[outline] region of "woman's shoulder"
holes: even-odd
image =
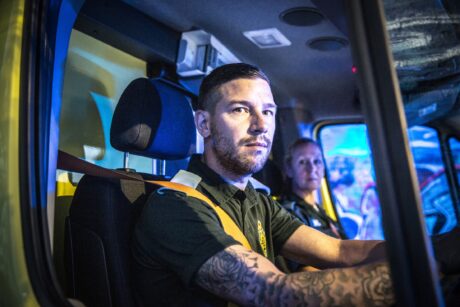
[[[291,209],[298,205],[298,201],[291,195],[281,195],[279,202],[283,207],[287,209]]]

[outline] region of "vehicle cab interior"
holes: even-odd
[[[317,198],[330,218],[340,223],[349,239],[385,240],[397,304],[403,306],[455,306],[456,302],[442,289],[430,237],[446,233],[460,224],[460,4],[454,0],[292,0],[215,1],[193,0],[150,1],[144,0],[45,0],[15,1],[0,4],[0,45],[1,77],[5,85],[0,106],[0,138],[6,145],[0,152],[0,239],[0,282],[5,285],[6,294],[0,296],[0,306],[141,306],[132,288],[130,245],[133,227],[150,194],[188,165],[190,155],[203,152],[203,140],[196,130],[193,119],[199,87],[204,77],[223,64],[243,62],[260,67],[268,76],[277,106],[276,131],[270,156],[264,168],[253,176],[261,183],[258,189],[278,200],[284,188],[284,159],[288,146],[300,136],[315,139],[322,148],[326,172]]]

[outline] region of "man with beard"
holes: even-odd
[[[375,241],[345,241],[330,237],[304,225],[293,217],[276,202],[253,188],[251,175],[262,168],[270,152],[275,129],[276,107],[267,77],[257,68],[247,64],[240,63],[227,65],[218,68],[205,78],[201,86],[195,118],[196,127],[204,139],[204,154],[192,156],[188,170],[195,183],[195,189],[204,194],[228,214],[250,243],[250,250],[225,232],[217,214],[206,202],[174,190],[161,189],[151,196],[136,226],[133,241],[134,273],[138,298],[143,305],[168,306],[225,306],[229,301],[241,305],[259,306],[304,305],[327,305],[384,306],[394,302],[388,266],[383,263],[372,263],[384,258],[383,243]],[[285,274],[278,270],[273,263],[276,255],[282,255],[297,262],[328,270]]]

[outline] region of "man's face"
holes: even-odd
[[[236,79],[220,86],[218,90],[219,94],[219,100],[215,107],[215,111],[210,117],[211,131],[210,138],[211,152],[223,169],[235,175],[249,175],[261,169],[265,163],[270,152],[275,128],[276,105],[273,98],[269,84],[263,79]]]
[[[292,159],[290,165],[288,165],[288,175],[292,180],[293,189],[299,191],[312,192],[320,188],[321,181],[324,176],[324,167],[321,149],[315,144],[311,143],[297,146],[292,153]]]

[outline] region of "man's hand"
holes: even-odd
[[[325,270],[313,272],[300,272],[287,275],[281,272],[266,258],[239,245],[233,245],[218,253],[206,261],[196,274],[195,283],[204,289],[222,298],[242,305],[257,306],[376,306],[387,306],[394,303],[394,298],[388,266],[384,263],[379,263],[350,268]]]

